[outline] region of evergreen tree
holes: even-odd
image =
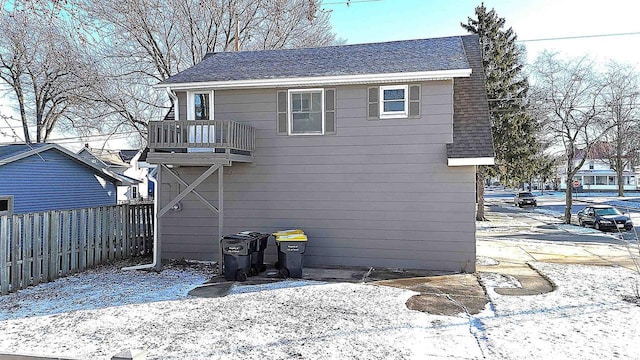
[[[512,28],[505,29],[505,19],[498,16],[493,8],[489,12],[482,2],[475,10],[476,19],[469,17],[467,23],[461,23],[462,27],[471,33],[478,34],[483,54],[483,62],[486,78],[486,85],[490,111],[495,152],[495,166],[483,166],[478,169],[479,178],[478,185],[478,220],[484,220],[483,211],[484,199],[481,187],[485,177],[490,176],[500,177],[502,183],[518,183],[528,179],[530,175],[526,168],[531,162],[537,147],[534,135],[536,124],[527,112],[526,96],[529,86],[527,78],[523,75],[523,49],[516,44],[517,36]]]

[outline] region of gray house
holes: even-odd
[[[242,230],[269,231],[301,227],[309,237],[304,264],[393,267],[472,272],[475,268],[475,178],[477,165],[492,164],[494,155],[480,49],[476,35],[318,48],[210,53],[202,62],[156,85],[168,93],[175,106],[163,121],[150,122],[148,162],[159,165],[158,249],[162,258],[218,260],[220,236]],[[270,246],[267,255],[276,254]]]
[[[116,204],[116,188],[120,183],[119,179],[113,174],[78,157],[72,152],[56,144],[16,144],[0,147],[0,215],[6,215],[55,210],[63,210],[104,206],[111,206]]]

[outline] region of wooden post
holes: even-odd
[[[162,224],[161,220],[162,216],[160,213],[160,209],[162,209],[162,201],[161,203],[162,195],[162,181],[163,169],[164,165],[159,165],[157,169],[157,174],[156,178],[157,180],[155,186],[159,187],[154,191],[157,195],[157,199],[154,199],[155,205],[154,213],[156,225],[157,234],[153,234],[156,236],[156,247],[154,250],[157,255],[157,262],[155,268],[158,271],[160,271],[162,267],[161,262],[161,240],[162,230],[161,226]]]
[[[70,220],[71,220],[71,211],[62,211],[61,214],[63,225],[63,233],[61,237],[62,242],[61,253],[62,257],[61,264],[61,273],[63,276],[68,274],[70,269],[70,260],[71,236]]]
[[[42,224],[43,233],[42,244],[42,282],[49,282],[49,273],[50,255],[50,251],[52,235],[51,219],[52,213],[50,212],[43,213]]]
[[[33,245],[33,267],[32,282],[34,286],[40,283],[41,275],[41,256],[43,244],[42,234],[44,233],[41,225],[41,219],[45,215],[41,213],[34,213],[33,230],[34,234]]]
[[[108,257],[108,208],[104,207],[101,207],[101,219],[100,252],[99,250],[100,255],[98,259],[96,259],[98,263],[104,262]]]
[[[155,218],[153,213],[154,207],[153,203],[151,205],[147,204],[144,209],[144,235],[143,250],[144,254],[148,254],[152,249],[153,233],[154,229],[153,225]]]
[[[22,264],[22,274],[21,289],[24,289],[31,285],[32,248],[33,246],[32,222],[32,218],[31,214],[26,214],[23,219],[23,229]]]
[[[114,231],[113,239],[114,243],[114,259],[122,259],[122,240],[124,236],[123,231],[123,225],[124,217],[122,213],[124,207],[121,205],[117,205],[114,209],[113,217],[112,218],[114,222],[112,227]]]
[[[223,207],[224,193],[224,188],[223,184],[224,176],[224,166],[221,165],[218,169],[218,232],[218,236],[217,241],[219,261],[218,262],[218,266],[219,274],[222,274],[223,268],[223,254],[221,242],[224,235],[224,229],[223,225],[224,215]]]
[[[10,229],[9,216],[0,216],[0,294],[5,295],[9,293],[9,286],[10,280],[9,278],[8,257],[10,253],[9,243]]]
[[[94,267],[94,257],[96,249],[96,225],[95,220],[96,208],[88,209],[87,220],[88,227],[87,232],[87,267]]]
[[[51,233],[50,253],[49,268],[49,274],[48,281],[53,281],[58,277],[60,266],[60,258],[59,251],[61,242],[60,221],[60,217],[61,215],[59,211],[52,212],[51,225],[52,232]]]
[[[81,271],[87,268],[87,235],[88,231],[87,226],[88,228],[87,219],[87,209],[81,209],[80,212],[80,216],[79,237],[78,241],[79,241],[78,247],[79,253],[78,261],[79,261],[78,267]]]
[[[70,212],[70,220],[69,222],[71,227],[70,252],[70,266],[69,270],[72,273],[78,270],[78,258],[79,248],[78,244],[79,240],[78,221],[79,219],[78,210],[74,210]]]
[[[21,244],[20,229],[21,221],[22,217],[18,215],[13,216],[12,240],[11,276],[12,280],[11,285],[11,291],[14,292],[19,289],[20,280],[19,257],[21,253]]]

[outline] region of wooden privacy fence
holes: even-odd
[[[59,277],[89,268],[108,261],[149,254],[153,249],[153,204],[126,205],[61,211],[54,211],[6,216],[0,216],[0,293],[4,295],[42,282],[52,281]]]

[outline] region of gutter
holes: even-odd
[[[160,255],[157,250],[158,230],[157,211],[158,213],[158,183],[155,177],[151,175],[148,175],[148,179],[154,184],[154,222],[153,245],[153,262],[150,264],[146,264],[127,267],[122,268],[122,270],[141,270],[146,269],[155,268],[159,262],[159,257]]]

